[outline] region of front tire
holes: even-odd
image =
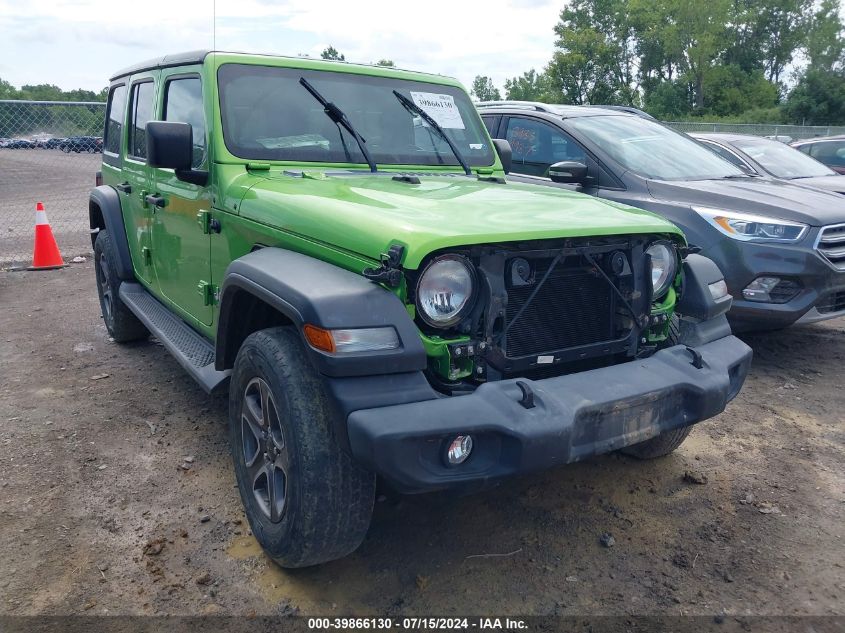
[[[643,460],[659,458],[670,454],[682,444],[692,430],[692,426],[686,426],[662,433],[646,441],[620,449],[622,453]],[[672,319],[669,324],[669,330],[667,339],[661,347],[669,347],[679,344],[680,338],[680,321],[677,315],[673,315]]]
[[[99,300],[104,321],[109,334],[116,342],[121,343],[133,341],[145,338],[149,333],[147,329],[123,302],[120,298],[119,293],[120,280],[117,273],[117,259],[113,244],[107,231],[101,230],[97,236],[94,249],[95,270]]]
[[[359,466],[341,446],[336,437],[332,411],[322,381],[310,364],[298,333],[291,327],[278,327],[253,333],[243,343],[235,361],[230,384],[229,426],[231,448],[239,490],[253,534],[270,557],[283,567],[307,567],[340,558],[354,551],[361,543],[369,526],[375,495],[375,475]]]

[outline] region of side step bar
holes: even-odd
[[[122,282],[119,292],[120,298],[198,383],[208,393],[219,392],[228,386],[230,371],[219,371],[214,368],[215,352],[213,344],[194,330],[157,300],[140,284],[132,282]]]

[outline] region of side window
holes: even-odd
[[[813,144],[806,144],[799,146],[795,147],[795,148],[803,153],[810,155],[812,155],[812,150],[814,146]]]
[[[164,106],[164,120],[188,123],[192,126],[193,146],[193,156],[192,167],[196,169],[202,166],[206,159],[206,126],[203,105],[201,80],[197,77],[187,77],[169,80],[166,84]]]
[[[143,83],[135,84],[132,89],[131,116],[130,124],[128,153],[135,158],[146,159],[147,154],[146,147],[146,125],[152,118],[154,107],[154,84],[151,80]]]
[[[123,124],[125,117],[125,106],[127,89],[125,84],[113,87],[109,95],[106,118],[106,125],[104,135],[104,151],[115,154],[120,154],[120,148]]]
[[[487,128],[488,132],[492,138],[496,138],[496,132],[500,122],[501,116],[482,116],[482,119],[486,128]]]
[[[507,124],[506,138],[511,146],[513,157],[513,172],[529,175],[547,177],[550,165],[563,161],[587,162],[585,152],[574,140],[565,133],[546,123],[523,118],[510,117]]]

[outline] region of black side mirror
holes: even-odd
[[[510,173],[512,165],[512,150],[508,141],[504,139],[493,139],[493,144],[495,148],[503,167],[503,169],[506,174]]]
[[[563,161],[550,165],[548,175],[553,182],[560,183],[584,184],[587,179],[587,168],[585,164],[577,161]]]
[[[150,121],[146,127],[147,157],[149,167],[174,169],[176,177],[184,181],[203,186],[207,184],[209,172],[192,169],[193,157],[193,144],[192,127],[189,123],[164,121]]]

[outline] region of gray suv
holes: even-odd
[[[748,174],[688,137],[644,116],[604,108],[520,102],[490,102],[477,105],[491,136],[509,141],[512,152],[509,180],[570,189],[656,212],[682,227],[689,241],[720,266],[735,302],[729,316],[735,331],[776,329],[845,315],[845,199],[840,195]]]

